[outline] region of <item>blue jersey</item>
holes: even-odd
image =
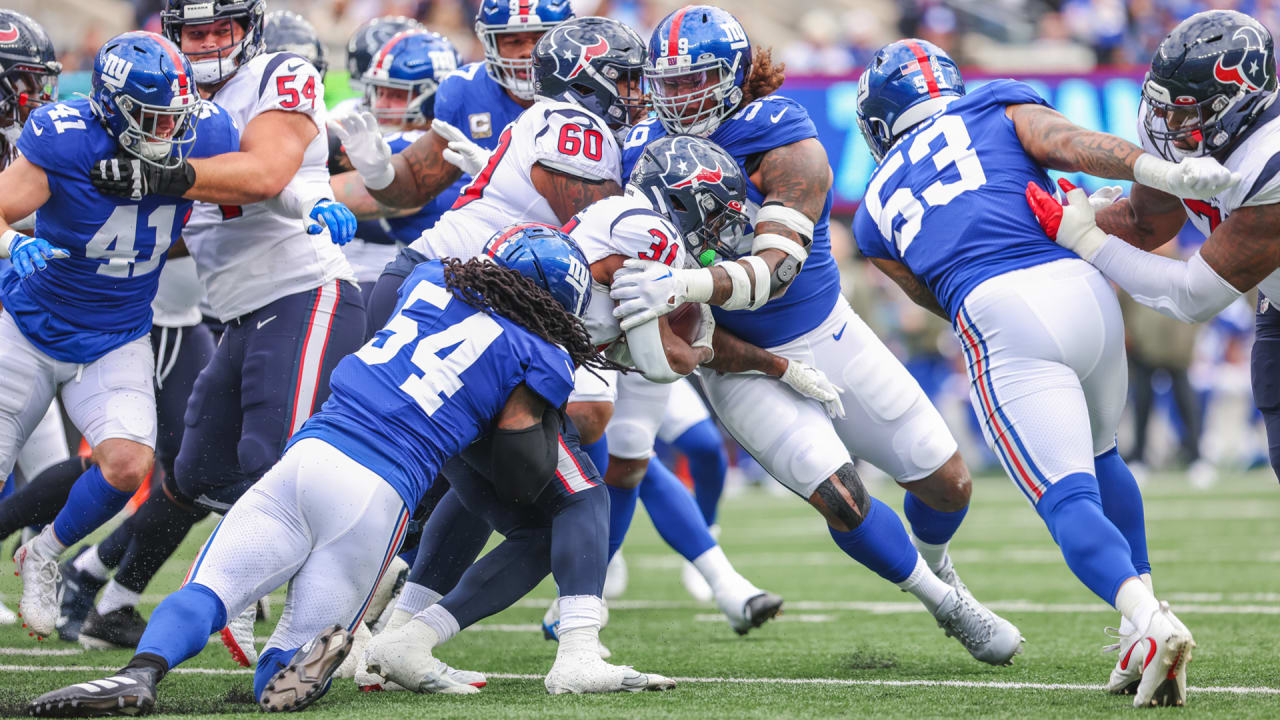
[[[417,506],[444,462],[489,430],[513,390],[522,383],[556,408],[566,402],[573,387],[573,367],[567,352],[503,317],[488,314],[460,300],[445,287],[441,262],[429,261],[418,265],[399,288],[399,300],[391,320],[363,348],[341,360],[331,375],[329,400],[290,439],[290,445],[306,437],[320,438],[388,481],[411,509]]]
[[[830,251],[829,222],[833,194],[829,189],[820,218],[815,225],[813,242],[808,259],[783,296],[771,300],[760,310],[727,311],[713,306],[716,322],[748,342],[761,347],[772,347],[791,341],[816,327],[829,315],[840,294],[839,273]],[[719,145],[735,159],[748,179],[748,204],[753,217],[764,200],[764,194],[749,179],[762,154],[770,150],[817,136],[817,131],[805,108],[789,98],[772,94],[751,103],[722,123],[708,139]],[[623,178],[629,177],[646,144],[667,134],[656,118],[650,118],[632,129],[623,148]]]
[[[496,149],[502,130],[517,119],[525,108],[516,102],[505,89],[487,73],[484,61],[465,65],[442,80],[435,96],[434,115],[456,127],[475,143],[491,151]],[[472,180],[465,172],[457,182],[436,199],[448,199],[442,206],[445,210],[450,208],[464,187]]]
[[[357,227],[356,237],[367,242],[379,244],[408,244],[419,237],[422,232],[434,225],[440,216],[451,207],[458,193],[456,188],[452,187],[431,200],[416,213],[402,217],[360,221]],[[399,154],[425,133],[420,130],[391,133],[384,138],[394,154]]]
[[[853,224],[855,239],[862,254],[904,263],[934,295],[950,317],[954,318],[968,293],[987,278],[1076,255],[1047,238],[1024,199],[1028,181],[1050,190],[1048,174],[1025,152],[1005,111],[1008,105],[1030,103],[1047,104],[1029,85],[1007,79],[990,83],[952,102],[944,112],[922,123],[898,141],[875,171]]]
[[[145,196],[141,201],[101,195],[88,180],[92,165],[119,152],[117,142],[93,116],[88,99],[76,99],[37,108],[29,117],[17,144],[23,157],[46,172],[51,197],[37,212],[34,234],[69,252],[70,258],[51,261],[47,268],[23,280],[12,268],[0,275],[0,298],[26,338],[49,357],[66,362],[88,363],[149,332],[153,323],[151,307],[169,246],[177,239],[191,211],[192,201],[160,195]],[[206,157],[239,150],[239,133],[231,117],[212,103],[203,102],[190,157]]]

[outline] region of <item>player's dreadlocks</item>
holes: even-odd
[[[457,298],[488,313],[500,315],[518,324],[544,339],[565,349],[575,365],[595,369],[627,371],[625,367],[605,358],[596,350],[581,320],[567,311],[547,292],[516,271],[481,258],[473,258],[465,262],[453,258],[442,260],[445,284]]]

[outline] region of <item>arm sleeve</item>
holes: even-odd
[[[306,114],[314,122],[321,133],[325,132],[326,107],[324,103],[324,85],[317,70],[302,57],[289,53],[278,53],[268,59],[258,90],[258,99],[253,115],[275,110],[281,110]]]
[[[534,133],[532,155],[534,162],[563,173],[593,181],[612,180],[619,183],[621,177],[620,154],[615,137],[599,118],[587,112],[569,107],[555,107],[537,111],[545,115],[545,124]]]
[[[1242,295],[1207,264],[1198,250],[1187,262],[1164,257],[1143,251],[1114,236],[1109,237],[1092,262],[1103,274],[1130,294],[1136,301],[1168,316],[1187,323],[1200,323],[1212,318]]]
[[[868,212],[865,202],[857,209],[852,226],[854,237],[859,250],[864,256],[869,257],[897,260],[888,250],[878,228]]]
[[[559,439],[563,421],[559,407],[549,407],[544,412],[540,423],[524,430],[509,430],[497,429],[493,431],[490,445],[492,464],[490,479],[499,498],[504,501],[532,505],[550,481],[556,468],[560,450]]]
[[[534,341],[523,381],[530,389],[547,401],[550,406],[559,407],[567,401],[574,384],[572,363],[567,353],[559,347],[538,339]]]

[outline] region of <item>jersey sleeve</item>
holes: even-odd
[[[897,260],[895,256],[891,253],[879,229],[867,208],[864,201],[856,212],[852,226],[855,241],[860,251],[864,256],[869,257]]]
[[[87,167],[87,154],[89,150],[88,123],[98,123],[90,115],[87,107],[81,108],[69,103],[58,103],[40,107],[28,117],[17,143],[18,150],[29,162],[46,170],[65,173],[83,165]]]
[[[275,110],[305,113],[316,125],[321,132],[325,131],[324,125],[326,112],[323,81],[315,67],[302,57],[291,53],[277,53],[267,58],[258,90],[258,98],[253,115]]]
[[[434,98],[434,116],[441,119],[466,133],[470,134],[462,113],[465,93],[468,67],[464,68],[447,76],[441,81]]]
[[[640,209],[631,209],[623,212],[613,220],[609,235],[611,246],[615,253],[630,258],[637,258],[659,262],[675,268],[686,267],[686,251],[678,232],[667,218],[653,211]]]
[[[1240,206],[1245,207],[1280,203],[1280,153],[1275,153],[1264,163],[1258,164],[1259,170],[1252,178],[1245,178],[1242,184],[1248,183],[1248,189],[1243,196]]]
[[[781,95],[771,95],[754,101],[739,111],[715,133],[710,137],[736,157],[755,154],[818,136],[816,128],[806,109],[794,100]]]
[[[535,162],[560,172],[594,181],[612,180],[619,183],[621,179],[620,154],[614,134],[600,119],[590,113],[569,106],[555,106],[536,111],[525,131],[533,133],[532,144],[532,157]]]
[[[196,139],[191,150],[191,157],[209,157],[239,150],[240,133],[231,115],[212,102],[202,101],[199,120],[196,126]]]
[[[1048,102],[1028,84],[1014,80],[1003,79],[991,81],[975,92],[989,94],[995,104],[1009,105],[1022,104],[1036,104],[1048,106]]]
[[[621,171],[621,176],[625,181],[630,175],[642,154],[645,147],[651,142],[661,137],[665,134],[662,127],[656,118],[649,118],[633,126],[625,139],[622,150]]]
[[[560,407],[567,401],[574,384],[572,363],[567,353],[562,349],[544,341],[539,340],[531,343],[532,351],[523,382],[532,390],[547,401],[552,407]]]

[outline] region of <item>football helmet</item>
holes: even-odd
[[[177,167],[182,163],[196,136],[196,124],[200,101],[190,61],[167,39],[157,34],[143,31],[133,31],[116,36],[103,45],[96,56],[92,73],[90,103],[93,114],[114,137],[122,149],[147,163],[162,167]]]
[[[504,33],[533,32],[546,32],[557,24],[574,16],[569,0],[483,0],[477,13],[474,28],[484,50],[486,71],[493,79],[520,99],[531,100],[535,95],[533,61],[531,57],[512,58],[504,57],[498,51],[497,36]]]
[[[264,41],[265,53],[289,52],[300,56],[309,61],[317,70],[323,79],[328,69],[327,52],[314,27],[308,20],[295,12],[284,10],[277,10],[267,14],[264,21]]]
[[[460,58],[452,43],[442,35],[422,29],[410,29],[393,36],[378,52],[362,79],[366,92],[366,104],[379,123],[398,125],[427,123],[434,115],[434,96],[440,81],[459,66]],[[391,94],[403,97],[390,98]]]
[[[752,50],[750,41],[738,20],[725,10],[705,5],[690,5],[675,11],[660,21],[649,40],[649,62],[645,72],[654,111],[668,133],[707,136],[714,132],[725,118],[738,109],[744,97],[744,85],[751,71]]]
[[[642,84],[645,59],[644,42],[634,30],[619,21],[601,17],[581,17],[565,21],[543,35],[533,50],[536,96],[580,105],[605,120],[615,131],[624,133],[643,116],[644,102]],[[620,84],[625,90],[625,95],[619,92]]]
[[[1261,112],[1276,99],[1277,77],[1273,41],[1268,29],[1250,17],[1232,10],[1213,10],[1196,14],[1179,23],[1159,45],[1143,83],[1143,129],[1155,149],[1164,159],[1175,162],[1183,158],[1212,154],[1228,145],[1249,127]]]
[[[728,153],[708,139],[688,135],[668,135],[648,144],[634,167],[628,183],[628,192],[643,193],[660,213],[668,217],[679,231],[688,253],[704,267],[723,259],[734,259],[740,256],[740,248],[747,217],[744,211],[746,200],[746,179],[740,167]]]
[[[199,56],[210,55],[215,57],[191,61],[198,85],[218,85],[231,77],[243,65],[265,50],[264,33],[265,0],[167,0],[161,14],[162,28],[165,36],[181,49],[182,45],[182,28],[189,25],[211,24],[224,19],[235,20],[240,26],[239,40],[233,39],[229,44],[210,51],[190,54]]]
[[[888,44],[877,51],[859,79],[857,99],[857,121],[863,136],[877,162],[881,161],[897,137],[921,121],[944,109],[952,100],[965,94],[965,86],[957,65],[944,51],[928,41],[916,39],[905,39]]]
[[[517,223],[508,226],[494,234],[486,243],[483,253],[498,264],[517,271],[546,291],[568,312],[578,317],[583,317],[590,301],[590,271],[586,258],[575,242],[558,228],[538,223]]]
[[[393,37],[404,30],[425,29],[424,25],[414,19],[402,16],[383,16],[370,19],[357,28],[347,42],[346,66],[349,74],[349,84],[356,90],[363,90],[363,77],[372,64],[375,54]]]
[[[26,118],[30,112],[41,105],[57,99],[58,78],[63,66],[56,59],[53,45],[44,29],[28,16],[11,10],[0,10],[0,124],[0,132],[11,147],[15,145]]]

